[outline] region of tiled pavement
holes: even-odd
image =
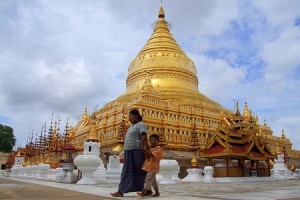
[[[296,180],[273,181],[263,182],[239,182],[191,183],[183,183],[168,185],[159,185],[161,193],[161,196],[154,199],[162,200],[167,199],[182,200],[206,199],[213,200],[213,199],[228,200],[238,199],[245,200],[255,199],[260,200],[271,200],[288,199],[293,200],[300,199],[300,179]],[[70,199],[74,200],[77,199],[90,200],[99,199],[111,199],[109,193],[117,191],[117,184],[111,184],[87,185],[82,185],[59,183],[50,182],[26,179],[9,178],[0,176],[0,199],[45,199],[49,200]],[[142,199],[135,194],[137,193],[128,193],[122,198],[113,198],[116,199],[124,199],[128,200],[137,199]],[[144,197],[144,199],[153,199],[149,197]],[[22,194],[26,194],[25,198]]]

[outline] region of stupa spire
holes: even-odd
[[[125,121],[125,113],[122,113],[122,121],[118,129],[117,142],[117,143],[122,144],[124,144],[125,136],[128,128]]]
[[[285,139],[285,134],[283,128],[282,131],[281,138],[284,139]]]
[[[241,116],[239,108],[239,104],[237,100],[236,103],[236,114],[237,116]]]
[[[243,116],[244,120],[249,120],[251,115],[250,114],[248,107],[247,102],[245,102]]]
[[[159,14],[158,17],[161,18],[165,18],[165,13],[162,5],[161,5],[159,10]]]
[[[57,123],[56,119],[54,123],[53,136],[55,138],[57,138]]]
[[[99,140],[98,141],[97,127],[97,123],[96,125],[97,120],[95,112],[94,112],[91,118],[90,124],[91,123],[90,129],[88,134],[87,137],[86,141],[88,142],[90,141],[94,142],[98,142]]]
[[[82,121],[86,121],[88,119],[87,106],[86,106],[84,110],[84,113],[82,117]]]

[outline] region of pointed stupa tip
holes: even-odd
[[[285,138],[285,134],[283,129],[282,128],[282,133],[281,138],[285,139],[283,138]]]
[[[245,102],[244,105],[244,109],[246,109],[249,113],[249,110],[247,102]]]
[[[248,107],[247,102],[245,102],[244,107],[244,114],[243,112],[244,117],[249,118],[250,116],[249,110]]]
[[[160,6],[159,13],[158,17],[161,18],[165,18],[165,14],[164,10],[162,6]]]
[[[84,110],[84,113],[82,117],[82,121],[83,121],[87,120],[88,116],[87,109],[87,105]]]
[[[240,113],[238,101],[236,101],[236,115],[239,115],[240,117]]]
[[[17,157],[21,157],[21,153],[19,148],[17,148]]]

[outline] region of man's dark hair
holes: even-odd
[[[156,138],[159,142],[159,135],[157,134],[153,134],[149,136],[151,137],[149,138]]]

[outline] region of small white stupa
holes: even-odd
[[[74,163],[77,167],[82,173],[82,178],[76,183],[79,184],[97,184],[97,183],[93,178],[92,176],[93,174],[101,164],[101,160],[99,156],[100,154],[100,144],[98,140],[96,129],[96,117],[94,113],[91,118],[91,128],[86,141],[84,144],[84,151],[83,155],[79,155],[75,157],[74,162]]]
[[[163,184],[175,184],[180,182],[180,180],[178,177],[179,169],[179,165],[177,161],[176,160],[166,159],[162,159],[160,162],[160,171],[159,175],[163,176],[162,177],[162,180],[158,183]]]
[[[120,156],[112,155],[109,158],[109,163],[107,167],[106,176],[106,182],[109,183],[119,183],[120,181],[121,175],[123,164],[120,163]]]
[[[192,164],[192,168],[188,169],[187,168],[188,175],[181,181],[184,182],[201,182],[203,181],[203,177],[202,174],[203,170],[199,168],[197,164],[196,152],[195,150],[194,155],[191,162]]]
[[[202,182],[203,178],[202,173],[202,169],[199,168],[197,164],[197,152],[199,151],[200,147],[199,139],[197,130],[196,125],[197,124],[193,123],[192,130],[190,134],[190,139],[189,150],[193,152],[193,157],[191,161],[193,167],[187,170],[188,174],[182,181],[183,182]]]
[[[99,165],[97,169],[93,174],[92,176],[95,181],[99,184],[100,183],[105,183],[106,181],[106,169],[103,164],[102,160],[100,159],[101,164]]]
[[[292,178],[292,173],[286,166],[284,162],[284,156],[285,155],[281,154],[277,156],[279,157],[275,160],[275,163],[273,169],[273,174],[274,178],[281,180],[286,179]]]
[[[17,155],[14,160],[14,164],[12,168],[11,169],[11,176],[15,176],[15,177],[19,176],[19,174],[22,168],[23,168],[22,164],[24,163],[24,158],[25,157],[21,156],[20,150],[18,148]]]
[[[38,166],[38,171],[37,178],[41,180],[47,180],[47,177],[50,169],[50,165],[45,163],[40,163]]]
[[[124,113],[123,112],[122,121],[118,129],[117,142],[117,143],[121,144],[112,149],[114,155],[109,156],[109,162],[107,166],[106,175],[106,182],[109,183],[118,183],[120,182],[123,165],[124,156],[123,154],[124,152],[122,147],[124,144],[125,136],[127,132],[128,126],[127,126]]]
[[[294,177],[300,179],[300,169],[296,169],[294,173],[293,172]]]
[[[213,166],[205,166],[203,171],[204,175],[203,182],[216,182],[216,180],[213,176],[214,170]]]

